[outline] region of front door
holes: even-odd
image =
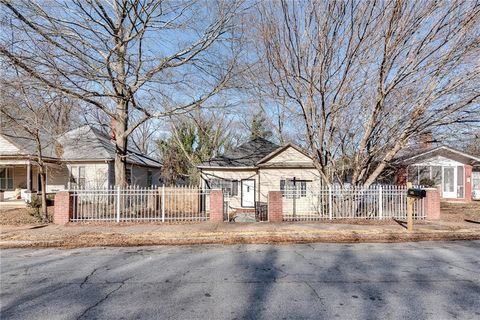
[[[242,180],[242,194],[241,203],[242,207],[254,207],[255,201],[255,181],[256,180],[250,179],[248,180]]]
[[[443,168],[443,187],[442,185],[443,193],[443,198],[456,198],[457,196],[457,188],[456,183],[457,179],[456,175],[457,175],[456,167],[452,166],[446,166],[444,167]]]

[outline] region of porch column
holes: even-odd
[[[30,162],[28,162],[27,167],[27,189],[28,191],[32,191],[32,167]]]

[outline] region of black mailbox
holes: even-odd
[[[418,198],[422,198],[426,197],[426,190],[413,188],[409,188],[407,191],[407,195],[410,197]]]

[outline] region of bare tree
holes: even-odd
[[[231,148],[234,143],[235,131],[232,127],[233,120],[224,112],[219,112],[217,108],[215,113],[199,109],[189,114],[172,118],[170,122],[171,130],[169,136],[162,140],[157,141],[163,166],[163,175],[168,184],[175,184],[176,180],[184,179],[193,184],[199,183],[200,176],[196,166],[201,163],[223,152],[227,149]]]
[[[408,142],[423,132],[479,118],[480,49],[480,7],[477,1],[359,1],[355,0],[335,1],[283,1],[262,3],[259,12],[259,27],[256,31],[258,53],[267,76],[259,82],[270,86],[278,97],[288,99],[288,109],[296,113],[296,120],[303,124],[307,144],[314,156],[315,165],[324,181],[328,183],[344,172],[351,174],[353,183],[368,186],[374,182]]]
[[[35,149],[35,156],[34,160],[40,177],[41,193],[41,217],[44,221],[48,220],[47,210],[46,181],[47,167],[46,158],[53,156],[45,150],[56,150],[56,137],[68,130],[71,122],[72,114],[74,103],[65,97],[54,93],[42,90],[38,84],[29,82],[27,78],[17,77],[19,78],[2,78],[0,81],[1,86],[0,95],[0,116],[2,119],[2,126],[8,127],[16,136],[31,141]]]
[[[128,138],[135,129],[151,118],[158,118],[184,112],[202,103],[216,94],[226,85],[232,73],[234,57],[237,53],[234,48],[232,21],[241,4],[237,1],[204,1],[182,0],[167,1],[147,0],[122,0],[81,1],[53,0],[46,2],[0,0],[4,27],[0,35],[0,55],[9,62],[50,89],[80,100],[108,115],[113,124],[112,129],[116,145],[115,178],[118,185],[126,184],[125,165]]]

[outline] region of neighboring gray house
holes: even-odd
[[[229,208],[244,211],[252,210],[258,202],[267,202],[268,191],[288,190],[297,189],[300,196],[306,195],[306,190],[311,188],[312,184],[318,184],[319,178],[318,172],[314,167],[312,159],[300,148],[292,144],[281,146],[275,144],[265,139],[257,138],[241,145],[233,151],[205,162],[198,166],[201,172],[204,188],[211,189],[220,188],[229,194]]]
[[[70,131],[50,142],[46,139],[42,150],[47,166],[47,192],[54,192],[73,187],[102,188],[115,184],[114,168],[115,146],[108,135],[88,125]],[[6,191],[6,198],[13,196],[16,189],[25,189],[33,191],[40,191],[40,186],[36,160],[36,144],[30,139],[21,137],[11,132],[0,132],[0,189]],[[145,187],[161,184],[161,162],[137,152],[129,150],[127,161],[127,178],[130,184]]]

